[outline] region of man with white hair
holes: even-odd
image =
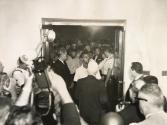
[[[82,64],[78,69],[77,67],[74,78],[74,82],[76,82],[80,79],[87,77],[88,75],[87,69],[89,62],[96,62],[92,59],[90,59],[89,53],[85,51],[83,52],[82,52],[81,56]],[[101,79],[101,76],[99,71],[97,71],[96,76],[97,79]]]
[[[98,73],[99,67],[96,62],[92,61],[90,61],[88,65],[88,66],[87,70],[89,75],[85,78],[79,79],[77,83],[75,96],[78,102],[78,107],[80,111],[80,113],[84,120],[89,124],[94,125],[98,125],[100,121],[101,117],[103,114],[104,113],[102,104],[106,104],[107,100],[105,88],[104,83],[104,82],[95,78],[97,71]]]
[[[133,123],[129,125],[167,125],[167,113],[164,112],[164,96],[161,90],[157,84],[147,84],[143,86],[139,92],[138,95],[137,99],[139,100],[139,106],[141,113],[145,116],[145,120],[141,122],[137,123]]]

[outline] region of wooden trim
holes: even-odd
[[[126,25],[126,20],[124,19],[121,20],[121,19],[110,20],[106,19],[108,20],[96,19],[71,19],[55,18],[42,18],[42,24],[45,25],[50,25],[48,24],[53,25],[85,25],[83,26],[90,25],[88,26],[92,25],[96,25],[107,26],[121,26],[125,27]]]

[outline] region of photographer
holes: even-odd
[[[50,64],[47,63],[47,59],[39,56],[39,61],[37,57],[36,60],[37,58],[36,64],[34,64],[35,68],[35,77],[36,80],[40,89],[42,90],[41,97],[42,97],[46,95],[47,98],[46,99],[42,98],[35,98],[35,101],[44,102],[46,102],[46,105],[44,106],[49,106],[48,111],[52,111],[48,114],[48,116],[45,115],[45,116],[41,118],[44,118],[44,124],[48,124],[51,125],[51,124],[55,125],[56,123],[52,123],[50,119],[52,117],[56,120],[57,120],[57,125],[59,122],[59,117],[63,120],[61,121],[63,125],[71,124],[72,125],[80,125],[80,121],[78,113],[76,109],[75,105],[74,105],[70,95],[69,94],[67,89],[66,84],[63,78],[55,73],[54,73],[52,69],[46,67]],[[48,30],[44,30],[44,37],[42,41],[43,42],[40,42],[36,50],[37,55],[39,55],[41,48],[44,48],[44,50],[49,49],[48,46],[49,42],[53,42],[56,36],[55,32],[52,30],[46,31]],[[47,99],[51,104],[47,105]],[[61,107],[61,116],[59,116],[60,111],[59,111]],[[48,99],[50,96],[51,94],[51,99]],[[50,95],[48,96],[47,96],[47,92]],[[61,105],[60,101],[62,102],[62,106],[59,105]],[[41,59],[43,60],[40,61],[40,58]],[[38,103],[39,105],[42,103]],[[46,53],[47,54],[43,56],[45,56],[48,54]],[[37,100],[40,99],[41,101]],[[40,96],[36,95],[39,97],[40,97]]]
[[[16,92],[18,96],[21,92],[22,90],[22,89],[26,82],[26,78],[32,74],[31,67],[30,69],[29,63],[29,59],[27,55],[21,55],[18,59],[17,64],[18,64],[17,68],[13,71],[12,75],[13,77],[16,81]]]
[[[62,125],[81,125],[79,115],[74,103],[73,102],[70,95],[67,90],[66,85],[63,79],[58,75],[53,72],[54,71],[48,68],[45,72],[47,75],[51,83],[52,90],[58,92],[59,96],[60,95],[62,103],[62,116],[63,122],[62,120]],[[19,122],[20,121],[28,122],[27,124],[31,125],[31,124],[35,122],[32,120],[38,120],[39,124],[41,124],[41,122],[39,116],[36,112],[35,113],[32,107],[32,109],[28,106],[29,104],[29,100],[32,90],[32,80],[33,76],[32,75],[27,78],[26,79],[26,83],[22,90],[22,91],[16,102],[14,107],[12,107],[12,109],[10,113],[7,121],[6,124],[14,122],[15,125],[19,125],[21,124],[16,124],[17,122],[15,123],[16,119],[17,121],[19,116]],[[28,115],[34,115],[35,117],[36,118],[31,117],[31,119],[27,119],[29,118]],[[27,110],[28,114],[24,114]],[[20,112],[23,111],[25,112]],[[23,114],[25,115],[22,115]],[[26,119],[28,120],[25,120]]]
[[[30,99],[33,87],[32,85],[33,83],[33,75],[31,75],[26,77],[25,78],[25,84],[22,89],[18,98],[15,104],[11,106],[8,117],[5,123],[5,125],[32,125],[36,124],[37,125],[41,125],[43,124],[39,114],[36,112],[34,108],[30,105],[29,104]]]

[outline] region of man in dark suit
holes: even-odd
[[[131,68],[130,71],[130,75],[132,79],[132,81],[126,93],[125,98],[126,101],[131,101],[129,93],[129,91],[131,87],[132,86],[134,86],[132,85],[136,82],[134,81],[141,80],[142,80],[144,76],[143,75],[143,67],[141,63],[139,62],[132,62]]]
[[[72,80],[72,77],[71,77],[69,69],[65,61],[66,61],[67,57],[67,52],[65,48],[61,47],[60,47],[58,51],[58,58],[52,65],[52,67],[53,71],[62,77],[66,83],[68,89],[70,88]]]
[[[138,92],[145,83],[143,80],[137,80],[133,85],[132,87],[131,85],[130,91],[129,89],[131,102],[126,108],[119,112],[118,113],[120,114],[124,121],[124,125],[129,125],[131,123],[135,122],[139,122],[143,120],[144,120],[144,115],[141,114],[139,109],[137,100],[136,99]]]
[[[91,61],[88,65],[88,70],[87,68],[89,75],[85,78],[83,78],[77,81],[76,91],[75,96],[77,100],[79,103],[78,105],[80,112],[81,115],[86,122],[91,125],[98,125],[102,116],[104,112],[103,108],[104,110],[103,104],[106,104],[107,100],[106,92],[105,89],[104,82],[100,80],[97,80],[95,76],[98,70],[98,64],[93,61]]]

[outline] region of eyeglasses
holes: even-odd
[[[137,97],[135,97],[136,102],[137,101],[141,101],[139,100],[143,101],[147,101],[146,102],[149,100],[143,98]]]

